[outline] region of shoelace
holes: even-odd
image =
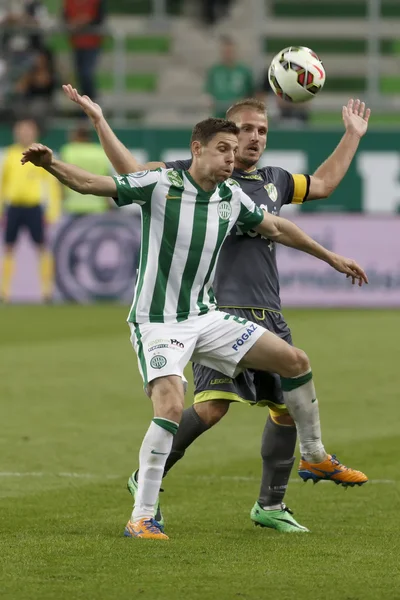
[[[146,525],[150,533],[159,533],[161,532],[161,528],[159,523],[153,518],[144,521],[144,525]]]
[[[350,469],[346,466],[340,463],[341,462],[337,459],[336,455],[331,455],[331,461],[334,466],[340,466],[347,470],[349,470]]]
[[[294,514],[292,510],[283,503],[281,505],[281,510],[287,512],[292,515]]]

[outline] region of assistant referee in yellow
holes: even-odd
[[[24,228],[28,230],[31,238],[38,251],[41,292],[43,301],[50,301],[52,297],[54,272],[52,255],[47,247],[45,237],[45,225],[55,222],[60,218],[61,204],[61,188],[58,182],[44,170],[38,169],[30,164],[22,168],[20,161],[21,152],[28,147],[38,139],[39,133],[36,123],[31,120],[23,120],[16,123],[14,130],[14,144],[8,147],[5,153],[2,171],[0,198],[0,206],[4,223],[4,254],[0,284],[0,300],[7,303],[10,299],[12,279],[15,265],[14,251],[20,230]]]

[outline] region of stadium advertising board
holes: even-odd
[[[296,214],[290,217],[303,229],[327,248],[355,259],[366,269],[370,281],[369,285],[360,288],[351,285],[350,281],[324,263],[295,250],[279,246],[278,258],[283,306],[350,307],[379,307],[400,306],[400,216],[386,217],[329,214],[312,216]],[[65,218],[59,226],[52,229],[52,234],[56,263],[57,300],[84,303],[103,301],[116,301],[129,304],[132,298],[140,241],[140,230],[138,216],[114,212],[107,215],[91,215],[74,219]],[[12,297],[15,302],[35,302],[40,298],[35,255],[28,240],[23,236],[17,253],[17,267],[14,281]]]

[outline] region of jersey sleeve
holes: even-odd
[[[152,193],[160,178],[161,173],[161,169],[154,170],[150,170],[142,171],[125,175],[118,175],[112,176],[117,186],[117,196],[113,198],[115,202],[119,207],[131,204],[136,204],[143,205],[150,201]]]
[[[167,169],[171,168],[177,170],[179,170],[188,171],[192,164],[192,159],[186,159],[184,160],[170,161],[165,163]]]
[[[242,231],[246,232],[252,229],[258,225],[262,222],[264,217],[264,213],[262,209],[257,206],[240,188],[237,193],[240,193],[240,198],[241,206],[239,215],[237,221]]]
[[[290,172],[278,167],[272,167],[275,182],[279,190],[280,196],[282,198],[281,205],[290,204],[302,204],[306,199],[309,191],[310,181],[309,175],[301,174],[296,174],[292,175]]]

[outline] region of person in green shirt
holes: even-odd
[[[246,65],[237,61],[237,50],[235,42],[229,37],[224,36],[221,38],[220,57],[220,62],[210,67],[207,73],[205,90],[210,98],[210,104],[212,108],[213,116],[223,118],[228,108],[236,102],[240,100],[254,95],[255,88],[253,74],[250,68]]]
[[[92,141],[90,132],[85,125],[81,125],[71,132],[71,141],[63,146],[60,150],[60,156],[62,160],[79,166],[97,175],[110,175],[110,167],[109,162],[100,144]],[[77,192],[66,187],[65,189],[63,207],[65,213],[73,215],[80,215],[92,213],[96,214],[105,212],[110,209],[109,199],[90,195],[84,196]]]

